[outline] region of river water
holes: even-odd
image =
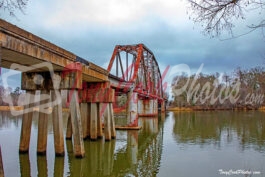
[[[52,117],[49,118],[47,156],[36,156],[37,136],[37,129],[38,121],[37,116],[33,120],[29,154],[18,154],[21,124],[22,117],[14,117],[8,112],[0,112],[0,141],[5,177],[28,176],[85,176],[155,176],[168,177],[172,176],[181,177],[210,177],[233,176],[251,176],[256,177],[265,176],[265,113],[257,111],[237,112],[221,111],[219,112],[169,112],[157,118],[140,118],[139,123],[143,128],[138,131],[117,131],[117,138],[109,142],[105,142],[102,140],[95,141],[85,140],[85,149],[86,153],[85,158],[81,159],[74,158],[71,140],[65,141],[66,152],[65,157],[55,157],[54,152],[53,142]],[[64,126],[66,129],[66,119],[68,113],[64,113]]]

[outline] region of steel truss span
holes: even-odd
[[[130,85],[134,92],[137,92],[140,99],[150,98],[157,99],[161,102],[163,100],[162,79],[160,70],[156,59],[152,51],[147,48],[144,44],[137,44],[135,45],[117,45],[114,50],[108,67],[107,69],[110,73],[110,77],[116,79],[123,83],[131,83],[126,86]]]

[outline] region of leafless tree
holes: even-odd
[[[24,9],[26,8],[28,1],[29,0],[0,0],[0,10],[6,11],[8,12],[10,16],[15,17],[16,17],[15,12],[17,10],[18,10],[23,13],[24,13]]]
[[[214,37],[216,36],[220,36],[223,31],[228,31],[233,37],[233,32],[232,30],[234,26],[234,20],[241,19],[245,19],[245,13],[255,10],[256,14],[262,13],[265,9],[265,0],[188,0],[190,4],[191,9],[190,14],[191,19],[196,23],[197,22],[201,23],[204,28],[204,32]],[[265,22],[265,18],[263,19],[257,24],[251,24],[248,26],[250,29],[246,34],[253,31],[257,29],[262,29],[264,36]]]

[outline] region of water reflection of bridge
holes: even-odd
[[[19,154],[18,158],[19,164],[12,164],[20,167],[20,173],[15,176],[61,176],[155,176],[159,167],[161,158],[163,138],[163,124],[161,124],[157,118],[147,118],[143,119],[139,119],[139,123],[143,128],[139,131],[117,131],[117,140],[106,142],[102,139],[98,141],[92,141],[88,140],[84,141],[84,145],[86,152],[86,156],[82,159],[75,158],[70,139],[65,142],[67,149],[65,157],[54,157],[52,151],[50,151],[51,156],[38,156],[34,153],[26,154]],[[0,112],[0,127],[6,126],[6,128],[14,127],[19,133],[19,128],[21,124],[21,117],[16,118],[11,116],[8,112]],[[52,121],[49,124],[49,130],[48,141],[52,141]],[[37,132],[38,122],[36,117],[33,121],[33,132]],[[67,114],[64,114],[65,119],[64,122],[66,122]],[[53,146],[48,146],[49,150],[53,148]],[[10,173],[10,166],[6,173]],[[64,124],[64,128],[66,129],[66,124]]]

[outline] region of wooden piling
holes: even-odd
[[[64,156],[64,141],[63,128],[63,124],[62,107],[62,100],[57,100],[61,98],[57,98],[54,90],[51,90],[51,97],[53,105],[53,109],[52,116],[53,123],[54,141],[55,155],[58,156]]]
[[[0,145],[0,177],[4,177],[4,171],[2,158],[1,147]]]
[[[73,137],[74,137],[73,141],[74,145],[74,153],[76,157],[80,158],[84,157],[85,153],[84,146],[82,129],[81,118],[80,110],[78,100],[78,95],[77,90],[72,90],[72,97],[70,101],[70,110],[72,127]]]
[[[24,114],[23,114],[21,130],[20,141],[19,152],[22,153],[28,153],[29,149],[30,140],[31,130],[32,121],[34,101],[35,95],[35,91],[26,91],[26,99],[27,97],[26,103],[27,103],[24,108]]]
[[[91,116],[90,117],[90,139],[92,140],[96,140],[97,138],[97,124],[98,110],[97,103],[91,103],[90,110],[91,108],[90,112]]]
[[[87,103],[81,103],[80,106],[81,117],[82,123],[83,139],[86,139],[87,137],[87,125],[88,111],[88,107]]]
[[[90,121],[91,113],[91,103],[87,103],[87,113],[88,111],[87,118],[87,130],[86,128],[87,132],[87,137],[90,137],[90,123],[91,119]]]
[[[116,137],[115,122],[113,110],[113,103],[109,103],[109,107],[110,117],[110,123],[111,135],[112,139],[115,139]]]
[[[106,109],[104,113],[104,127],[105,141],[110,141],[111,139],[111,122],[110,122],[111,120],[110,115],[111,117],[110,112],[109,105],[108,103],[104,103],[106,104]]]
[[[66,138],[67,140],[71,140],[72,138],[72,129],[71,118],[71,114],[70,112],[67,119],[67,123]]]
[[[40,155],[46,155],[47,142],[48,124],[48,114],[40,111],[39,113],[38,128],[38,135],[37,150],[37,154]],[[40,106],[47,104],[48,104],[49,101],[50,103],[50,99],[47,98],[47,95],[50,95],[48,91],[44,90],[41,90],[40,97]],[[48,110],[48,107],[47,108]]]
[[[97,105],[98,109],[97,107],[98,112],[97,121],[97,134],[98,138],[102,138],[103,137],[102,124],[102,117],[103,115],[102,110],[104,109],[103,105],[104,107],[103,103],[98,103]]]

